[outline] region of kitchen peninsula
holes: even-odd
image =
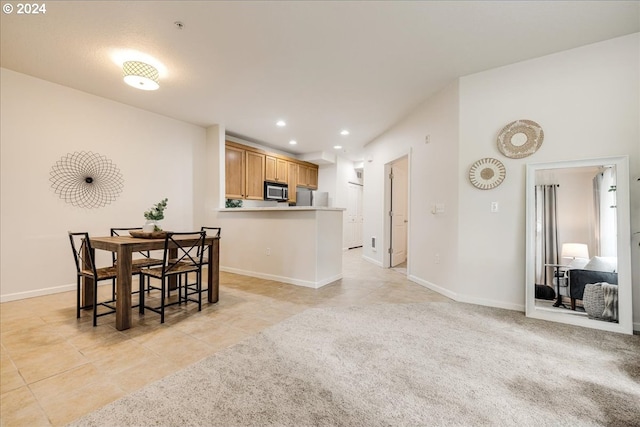
[[[217,223],[222,229],[220,268],[224,271],[283,282],[306,287],[317,288],[342,278],[342,262],[343,208],[293,206],[295,207],[265,207],[218,209],[216,215]]]

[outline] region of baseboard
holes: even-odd
[[[447,289],[441,287],[433,283],[420,278],[413,275],[407,275],[407,279],[411,281],[427,288],[456,301],[458,300],[458,294]]]
[[[415,276],[408,276],[409,280],[441,294],[458,302],[469,303],[484,306],[499,308],[523,312],[525,311],[525,305],[508,303],[499,301],[471,296],[457,293],[441,287],[435,284],[417,277]]]
[[[363,255],[362,258],[366,261],[378,266],[379,267],[384,268],[381,262],[367,256]]]
[[[72,291],[75,292],[76,290],[76,283],[73,284],[63,285],[55,287],[46,288],[29,291],[15,293],[3,295],[0,295],[0,303],[14,301],[36,297]],[[111,283],[101,283],[100,286],[110,286]]]
[[[316,289],[331,283],[342,278],[342,273],[316,282],[308,281],[281,276],[245,270],[229,267],[220,266],[220,271],[221,271],[263,279],[276,281],[284,283]]]

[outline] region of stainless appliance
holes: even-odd
[[[264,181],[264,200],[287,201],[288,199],[288,184],[275,183]]]
[[[304,206],[327,207],[328,205],[328,192],[324,192],[309,190],[298,190],[296,193],[296,206]]]

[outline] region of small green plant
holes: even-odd
[[[150,220],[160,220],[164,219],[164,210],[166,209],[168,200],[169,199],[165,198],[155,205],[149,210],[144,212],[145,219]]]
[[[242,207],[242,200],[228,199],[226,199],[225,206],[227,208],[237,208]]]

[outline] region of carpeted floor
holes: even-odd
[[[414,304],[385,304],[343,308],[310,309],[234,346],[150,385],[76,421],[73,426],[312,426],[625,426],[640,425],[640,337],[616,334],[525,318],[522,313],[458,303],[418,303]]]

